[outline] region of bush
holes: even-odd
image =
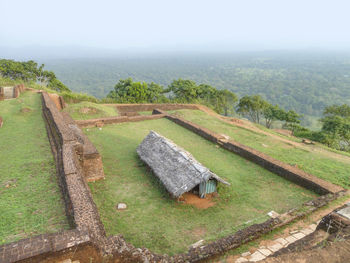
[[[65,102],[70,103],[77,103],[83,101],[87,101],[97,103],[99,102],[98,99],[90,95],[82,93],[81,93],[63,92],[59,94],[64,98]]]

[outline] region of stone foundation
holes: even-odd
[[[222,147],[243,157],[282,177],[306,188],[314,191],[320,194],[336,193],[344,190],[343,188],[321,179],[311,174],[309,174],[295,167],[284,163],[269,156],[254,149],[239,143],[233,140],[227,140],[224,136],[179,117],[178,116],[170,115],[159,109],[155,109],[152,114],[159,115],[165,115],[166,118],[210,141],[216,143]]]
[[[74,229],[54,234],[46,234],[0,246],[0,263],[8,263],[20,261],[25,262],[42,262],[46,259],[51,259],[46,262],[57,262],[57,259],[73,258],[78,255],[94,262],[170,262],[174,263],[187,262],[197,262],[221,254],[226,251],[235,248],[260,236],[300,218],[344,194],[340,189],[321,185],[320,189],[334,194],[324,195],[304,204],[300,209],[294,209],[273,219],[268,220],[260,224],[255,224],[230,235],[184,253],[172,256],[155,254],[145,248],[137,248],[126,242],[121,235],[107,237],[97,209],[86,181],[90,180],[90,176],[99,175],[97,162],[102,165],[95,149],[70,117],[60,112],[47,93],[42,92],[43,112],[48,134],[56,164],[57,173],[65,202],[67,214]],[[170,116],[160,111],[155,111],[154,118],[166,117],[206,138],[223,146],[228,142],[225,138],[210,131],[176,117]],[[234,144],[231,144],[243,151],[250,151],[250,148],[240,148]],[[265,162],[272,162],[267,157]],[[145,117],[143,116],[136,116],[130,118]]]
[[[113,124],[127,122],[133,122],[157,119],[162,118],[166,115],[159,114],[157,115],[148,115],[130,116],[132,117],[126,116],[122,116],[108,117],[95,119],[85,120],[77,120],[76,122],[81,128],[96,127],[102,127],[107,124]]]

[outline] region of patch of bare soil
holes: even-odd
[[[27,113],[32,111],[32,109],[28,108],[23,108],[19,111],[21,111],[21,113]]]
[[[49,97],[52,99],[56,106],[59,110],[62,110],[61,103],[60,105],[59,95],[57,94],[52,93],[48,93]]]
[[[290,136],[292,136],[292,131],[284,129],[273,129],[274,131],[279,133],[283,135]]]
[[[85,114],[95,114],[97,113],[97,109],[96,108],[88,107],[83,107],[85,108],[81,108],[79,111],[80,113]]]
[[[207,231],[206,227],[198,227],[189,232],[189,234],[197,239],[202,239],[205,235],[207,232]]]
[[[213,194],[207,194],[205,198],[201,198],[198,196],[192,193],[188,192],[189,193],[185,193],[182,195],[182,199],[179,201],[183,201],[183,203],[192,205],[200,209],[206,209],[215,205],[215,203],[213,200]]]

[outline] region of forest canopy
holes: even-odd
[[[21,80],[27,82],[31,81],[46,85],[50,88],[57,91],[62,91],[71,92],[61,81],[57,79],[55,74],[51,71],[44,70],[44,64],[38,65],[38,63],[32,60],[25,62],[4,59],[0,59],[0,76],[14,80]]]

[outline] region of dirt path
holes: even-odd
[[[232,125],[243,128],[272,137],[278,140],[294,146],[311,152],[316,152],[321,154],[327,157],[335,159],[350,164],[350,158],[344,155],[329,151],[320,147],[316,145],[306,145],[302,143],[289,140],[280,136],[260,129],[253,125],[251,122],[230,117],[221,116],[207,107],[198,104],[198,108],[202,111],[223,121]]]

